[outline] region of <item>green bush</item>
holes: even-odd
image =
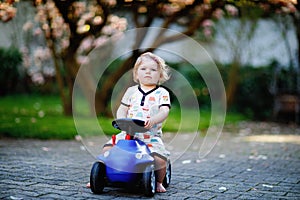
[[[255,120],[269,120],[273,117],[274,101],[276,96],[284,94],[289,94],[294,95],[298,94],[297,87],[297,77],[299,74],[295,68],[291,67],[280,66],[275,62],[271,62],[268,66],[260,67],[245,66],[241,68],[240,73],[240,81],[234,102],[234,106],[237,110],[235,111],[245,114],[249,117]]]
[[[20,78],[20,74],[18,68],[19,66],[22,62],[22,55],[20,51],[16,48],[15,47],[12,47],[8,48],[0,48],[0,71],[1,69],[0,78],[0,86],[1,84],[0,91],[0,96],[6,95],[10,93],[14,93],[15,91]]]
[[[255,67],[251,66],[241,66],[239,73],[239,81],[235,95],[234,103],[228,110],[241,113],[254,120],[263,120],[270,119],[272,116],[274,97],[271,91],[271,86],[274,81],[274,75],[275,69],[272,63],[268,66]],[[199,73],[192,65],[184,63],[177,64],[172,64],[171,67],[175,69],[185,77],[190,83],[193,88],[198,99],[199,104],[201,109],[210,109],[211,101],[209,93],[207,89],[207,85]],[[218,64],[220,74],[221,74],[225,87],[228,83],[228,75],[230,64],[224,65]],[[285,73],[284,74],[285,70],[280,74],[281,80],[288,80],[287,77],[289,77],[291,73]],[[290,82],[286,83],[290,85]]]
[[[277,65],[276,72],[276,93],[279,94],[288,94],[297,95],[298,93],[297,78],[299,78],[299,72],[295,69],[297,68],[290,67],[286,68],[278,66]]]
[[[196,68],[190,64],[186,63],[172,63],[174,64],[170,64],[170,66],[186,78],[186,79],[194,90],[194,92],[199,103],[200,108],[203,109],[210,109],[211,103],[211,101],[208,89],[206,84],[202,77],[202,76]],[[179,97],[181,98],[183,105],[188,107],[189,106],[190,96],[183,96]],[[173,97],[174,101],[172,104],[178,105],[179,104],[175,96],[173,96],[172,95],[172,90],[171,93],[171,99]],[[178,88],[179,86],[180,88],[180,80],[179,83],[176,77],[175,77],[172,84],[177,85],[175,84],[179,84]],[[169,82],[172,81],[171,79]]]
[[[274,98],[270,91],[272,80],[273,82],[273,71],[271,67],[262,67],[256,68],[248,66],[242,68],[240,72],[240,83],[238,87],[234,103],[234,107],[237,108],[237,111],[245,114],[253,119],[258,120],[269,120],[272,116],[273,104]]]

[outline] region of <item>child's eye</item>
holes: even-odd
[[[155,69],[151,69],[151,71],[155,71],[154,72],[158,70]]]

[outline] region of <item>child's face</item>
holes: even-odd
[[[160,72],[158,68],[158,64],[156,62],[149,58],[146,59],[145,58],[138,68],[136,74],[137,72],[137,77],[139,81],[139,83],[143,86],[155,86],[158,84],[160,77]]]

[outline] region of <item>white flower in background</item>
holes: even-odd
[[[38,116],[41,118],[43,118],[45,116],[45,112],[41,110],[38,112]]]

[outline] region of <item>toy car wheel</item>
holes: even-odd
[[[170,160],[168,160],[166,169],[166,173],[165,177],[163,181],[163,185],[166,189],[168,187],[171,181],[171,165]]]
[[[154,166],[152,165],[150,165],[146,167],[144,172],[143,175],[143,180],[145,192],[145,195],[149,197],[153,197],[155,193],[156,186],[156,182],[154,170]]]
[[[98,194],[102,193],[104,188],[105,182],[105,177],[106,171],[104,163],[100,162],[95,162],[93,165],[92,170],[91,168],[90,181],[91,191],[96,194]]]

